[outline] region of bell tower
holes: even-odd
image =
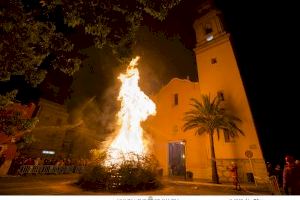
[[[257,177],[257,180],[267,177],[265,163],[258,138],[251,112],[242,80],[231,43],[230,39],[230,35],[224,28],[222,21],[222,13],[211,4],[207,2],[201,6],[199,13],[199,17],[194,23],[194,29],[196,33],[196,46],[194,50],[196,58],[200,89],[200,94],[210,94],[212,98],[217,95],[224,100],[227,109],[243,121],[238,125],[246,135],[231,140],[225,133],[220,135],[220,139],[215,134],[215,147],[218,170],[224,169],[231,161],[235,161],[243,170],[244,181],[250,180],[249,177]],[[248,158],[246,152],[252,152],[252,157]],[[219,172],[219,175],[223,174]]]
[[[196,32],[197,46],[207,45],[211,43],[210,41],[214,40],[215,41],[227,35],[224,29],[223,25],[221,21],[221,12],[215,9],[212,9],[210,4],[204,4],[202,8],[198,10],[198,14],[199,12],[201,17],[194,23],[194,28]]]

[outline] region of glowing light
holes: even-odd
[[[206,37],[206,41],[210,41],[214,39],[212,38],[214,38],[212,34],[208,34]]]
[[[47,154],[54,155],[55,153],[55,151],[44,150],[43,149],[42,154]]]
[[[120,163],[124,159],[131,159],[131,154],[140,155],[145,155],[148,151],[146,141],[143,141],[143,130],[140,124],[141,122],[146,120],[149,115],[156,115],[156,106],[152,100],[146,95],[141,90],[138,84],[139,78],[139,72],[137,68],[135,68],[140,57],[137,57],[132,60],[127,68],[126,73],[121,73],[118,78],[122,84],[119,93],[118,100],[121,101],[121,108],[117,115],[118,119],[118,123],[119,127],[117,135],[111,143],[109,147],[107,152],[108,156],[105,162],[107,164],[116,164]]]

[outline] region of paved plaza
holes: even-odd
[[[234,190],[232,186],[227,184],[223,184],[217,185],[206,183],[196,182],[178,181],[166,179],[163,179],[163,188],[151,191],[147,191],[132,193],[115,193],[88,191],[83,190],[74,184],[78,178],[79,174],[70,174],[68,175],[42,175],[18,176],[14,176],[0,177],[0,195],[127,195],[196,195],[270,195],[270,192],[265,189],[261,188],[257,188],[252,186],[242,186],[242,191],[238,191]]]

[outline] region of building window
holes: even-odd
[[[206,35],[211,34],[213,32],[212,27],[210,23],[206,23],[204,26],[204,30]]]
[[[220,91],[217,93],[217,95],[219,99],[219,100],[224,101],[224,93]]]
[[[178,95],[177,92],[174,96],[174,104],[175,106],[178,105],[178,99],[179,101],[178,96]]]
[[[212,58],[211,60],[211,64],[216,64],[217,63],[217,59],[216,58]]]

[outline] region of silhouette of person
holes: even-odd
[[[274,177],[275,175],[279,186],[280,187],[282,187],[282,173],[283,173],[281,168],[279,164],[278,163],[275,167],[275,169],[273,171]]]
[[[268,175],[269,177],[273,175],[273,167],[271,163],[267,162],[267,169]]]
[[[231,173],[233,184],[234,185],[236,190],[241,190],[240,183],[238,176],[238,171],[237,164],[234,162],[232,162],[230,167],[228,169]]]
[[[293,156],[287,155],[285,158],[286,164],[283,171],[283,187],[285,194],[290,195],[288,194],[295,195],[299,195],[300,193],[300,169],[299,165],[296,165],[295,161]]]

